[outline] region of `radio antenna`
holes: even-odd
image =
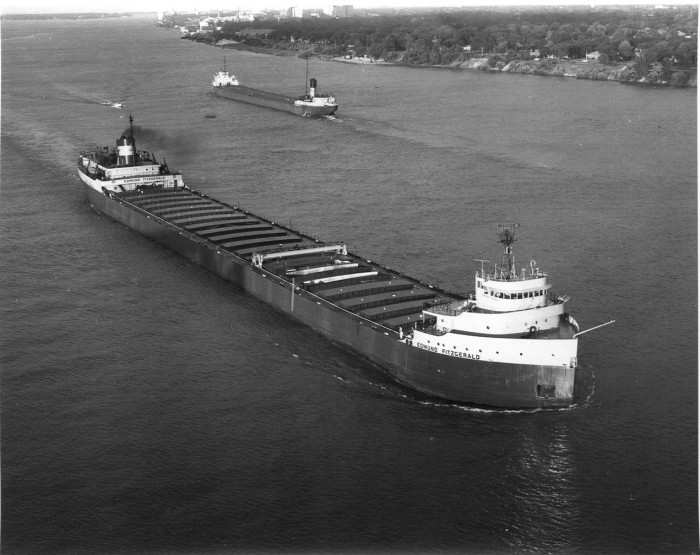
[[[515,242],[515,229],[521,226],[517,223],[500,223],[495,226],[498,230],[498,242],[503,245],[502,267],[507,269],[509,275],[513,274],[514,270],[514,257],[512,247],[511,245]]]

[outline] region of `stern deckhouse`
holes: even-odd
[[[83,182],[94,189],[105,194],[132,191],[145,186],[157,186],[165,188],[175,188],[184,186],[182,175],[178,172],[171,172],[164,159],[160,164],[152,153],[142,150],[137,150],[133,130],[133,118],[130,114],[129,119],[130,124],[129,135],[122,135],[116,142],[116,148],[110,148],[106,146],[90,151],[81,153],[79,159],[79,174]]]

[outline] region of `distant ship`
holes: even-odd
[[[475,291],[465,296],[453,294],[349,252],[344,243],[328,243],[187,188],[180,173],[174,172],[148,152],[136,150],[133,132],[117,140],[116,148],[102,147],[79,155],[79,175],[90,203],[99,211],[170,248],[340,344],[371,360],[402,384],[432,397],[461,403],[508,408],[552,408],[570,406],[574,401],[578,338],[583,333],[565,308],[570,297],[554,295],[549,278],[533,261],[518,271],[512,250],[517,224],[499,224],[497,236],[503,250],[501,264],[490,264],[484,259],[475,276]]]
[[[322,94],[317,92],[317,81],[314,77],[308,81],[309,85],[305,94],[297,98],[251,88],[241,85],[235,77],[227,71],[224,64],[224,68],[216,73],[212,82],[212,90],[216,95],[226,98],[260,106],[276,109],[304,116],[328,116],[333,114],[338,110],[338,105],[333,94]]]

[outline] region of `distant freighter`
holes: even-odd
[[[579,326],[566,311],[567,296],[554,296],[548,276],[532,261],[518,272],[512,250],[517,224],[499,224],[498,238],[503,247],[502,262],[486,270],[484,260],[475,277],[475,292],[465,296],[454,295],[349,252],[344,243],[325,243],[292,229],[189,189],[183,182],[182,175],[157,162],[151,153],[136,150],[133,133],[118,140],[116,149],[104,147],[79,155],[79,174],[90,202],[96,209],[172,249],[337,342],[370,359],[402,383],[430,396],[457,402],[509,408],[553,408],[573,404],[578,342]]]
[[[321,94],[316,92],[317,81],[313,77],[309,82],[309,86],[305,95],[295,98],[283,95],[242,86],[234,76],[229,74],[225,67],[216,73],[212,82],[212,89],[215,94],[230,99],[293,113],[298,115],[309,116],[328,116],[334,114],[339,107],[333,95],[328,94]]]

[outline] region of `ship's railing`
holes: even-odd
[[[463,311],[451,308],[455,301],[452,299],[445,297],[439,297],[433,301],[425,303],[424,310],[428,310],[432,312],[452,316],[456,316]]]
[[[548,274],[541,272],[535,260],[530,260],[529,269],[522,268],[520,273],[515,272],[498,265],[494,266],[493,270],[489,271],[483,268],[483,263],[481,270],[477,270],[476,275],[480,278],[485,280],[502,281],[526,281],[536,279],[540,279],[548,276]],[[489,262],[483,259],[482,263]]]
[[[492,272],[486,272],[476,271],[477,276],[484,280],[504,282],[525,281],[533,280],[548,277],[548,274],[539,271],[533,274],[520,272],[520,274],[513,272],[502,271]]]

